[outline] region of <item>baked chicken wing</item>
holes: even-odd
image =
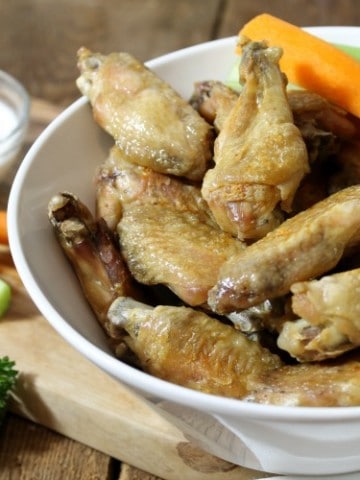
[[[277,47],[268,48],[265,43],[251,42],[244,46],[242,60],[240,66],[240,78],[244,86],[237,101],[224,122],[215,142],[214,154],[215,166],[206,173],[203,183],[202,192],[220,226],[226,231],[242,239],[259,239],[282,222],[282,211],[290,212],[293,197],[304,174],[309,171],[307,150],[299,129],[294,124],[286,93],[286,83],[278,64],[282,51]]]
[[[154,308],[121,296],[114,301],[109,310],[109,320],[116,326],[127,331],[129,336],[125,338],[128,346],[137,356],[143,369],[154,376],[200,391],[230,397],[240,398],[249,392],[248,385],[261,374],[283,365],[278,356],[271,353],[257,343],[246,338],[242,333],[202,312],[186,307],[158,306]]]
[[[318,280],[296,283],[290,287],[293,294],[292,301],[292,309],[300,318],[295,321],[285,323],[278,338],[278,346],[287,351],[299,361],[317,361],[338,356],[347,351],[360,346],[360,268],[326,276]]]
[[[176,92],[156,75],[128,53],[112,53],[106,56],[98,53],[94,53],[83,47],[78,51],[78,66],[81,74],[77,80],[78,89],[91,101],[94,117],[98,124],[114,138],[118,147],[129,160],[154,169],[163,173],[185,176],[193,180],[201,179],[212,156],[213,135],[211,126]]]
[[[74,194],[64,192],[51,197],[48,206],[48,217],[59,244],[75,272],[82,288],[85,297],[92,308],[101,326],[109,334],[109,323],[107,317],[107,311],[114,299],[121,295],[129,295],[136,299],[142,300],[146,299],[142,286],[136,284],[129,271],[120,253],[118,244],[102,219],[95,219],[88,208]]]
[[[220,229],[214,220],[202,196],[198,187],[183,183],[181,180],[158,173],[148,168],[132,164],[123,158],[121,153],[117,148],[113,148],[107,161],[101,168],[97,177],[98,214],[111,224],[111,228],[115,227],[119,235],[122,252],[132,274],[138,282],[148,285],[164,284],[186,303],[193,306],[206,303],[208,290],[215,284],[220,267],[227,259],[243,250],[245,245]]]
[[[236,256],[232,257],[221,267],[218,282],[209,292],[208,302],[212,309],[219,313],[227,313],[259,304],[265,300],[288,294],[292,285],[296,282],[308,280],[323,274],[335,266],[343,255],[345,249],[353,247],[360,239],[360,184],[342,190],[330,196],[306,210],[287,220],[264,238],[249,246]]]
[[[243,400],[264,404],[288,406],[336,407],[360,406],[360,360],[358,355],[351,357],[346,356],[333,361],[314,363],[306,363],[294,365],[286,365],[264,373],[261,378],[257,378],[250,393]]]
[[[136,355],[143,370],[155,376],[174,383],[207,393],[226,396],[264,404],[300,406],[343,406],[360,405],[360,363],[358,357],[342,359],[336,362],[294,365],[284,365],[279,357],[230,326],[201,312],[185,307],[158,306],[154,308],[121,296],[114,301],[109,310],[108,317],[115,327],[126,331],[128,336],[124,337],[127,345]]]

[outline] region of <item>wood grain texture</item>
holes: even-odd
[[[48,435],[48,430],[42,426],[27,422],[21,417],[11,415],[6,418],[0,434],[0,480],[44,480],[48,479],[55,480],[73,479],[110,480],[114,472],[119,471],[120,465],[114,465],[115,461],[107,455],[55,433]],[[47,454],[51,451],[52,455]]]
[[[360,5],[358,0],[285,0],[255,0],[227,0],[222,12],[221,20],[218,24],[218,28],[216,32],[216,37],[224,37],[237,33],[242,25],[258,14],[266,12],[279,17],[298,26],[340,26],[338,25],[357,26],[360,24]]]
[[[81,95],[74,84],[78,73],[76,66],[76,52],[82,44],[96,51],[107,53],[114,50],[128,51],[143,61],[167,52],[208,40],[211,36],[213,25],[216,17],[219,0],[206,0],[206,9],[204,0],[184,0],[177,2],[162,0],[94,0],[90,2],[67,0],[56,2],[49,0],[18,0],[14,2],[0,2],[0,43],[4,48],[0,49],[0,66],[21,80],[32,95],[65,105]]]
[[[97,51],[108,52],[115,50],[128,51],[143,61],[174,50],[212,39],[236,34],[242,25],[253,16],[266,11],[299,25],[360,25],[360,12],[358,0],[271,0],[183,0],[179,1],[159,0],[94,0],[87,2],[79,0],[64,0],[55,2],[50,0],[18,0],[14,2],[0,2],[0,66],[21,80],[32,95],[66,106],[80,95],[74,83],[78,73],[76,66],[76,53],[79,47],[84,45]]]

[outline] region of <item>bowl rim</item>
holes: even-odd
[[[329,421],[338,422],[360,417],[360,407],[305,407],[261,404],[205,393],[174,384],[133,368],[96,346],[81,335],[58,313],[45,296],[37,284],[22,249],[17,221],[18,217],[20,192],[32,163],[43,142],[47,140],[57,128],[77,111],[85,106],[88,102],[85,97],[80,97],[56,117],[50,124],[39,136],[29,150],[20,166],[16,175],[10,192],[8,206],[8,224],[10,248],[16,268],[25,287],[40,311],[54,329],[84,356],[110,375],[134,389],[156,398],[163,399],[217,415],[245,417],[264,420],[303,422],[309,421],[321,423]],[[233,36],[206,42],[175,51],[145,62],[150,68],[154,68],[172,59],[188,55],[192,51],[206,50],[216,45],[229,45],[237,38]],[[347,40],[342,44],[360,46],[360,27],[306,27],[308,31],[325,38],[335,31],[341,35],[351,32],[353,37],[357,36],[357,40]]]

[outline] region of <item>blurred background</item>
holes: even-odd
[[[236,34],[242,25],[252,17],[263,12],[271,13],[300,26],[343,25],[360,25],[360,0],[56,0],[0,0],[0,68],[11,73],[23,83],[33,97],[42,99],[60,106],[66,106],[79,96],[74,82],[77,76],[76,53],[81,45],[106,53],[115,50],[128,51],[142,60],[147,60],[170,51],[208,40]]]

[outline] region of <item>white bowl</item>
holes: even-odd
[[[90,108],[85,98],[80,98],[60,115],[37,140],[21,164],[12,187],[8,208],[10,245],[16,266],[25,286],[38,308],[56,330],[76,349],[110,375],[131,387],[155,404],[206,450],[233,463],[268,472],[310,475],[324,475],[360,471],[360,407],[338,408],[325,408],[265,406],[205,394],[166,382],[139,371],[114,358],[96,321],[91,319],[92,314],[82,296],[77,282],[56,241],[47,218],[47,203],[55,193],[65,190],[74,192],[91,207],[94,201],[93,179],[95,168],[107,155],[110,140],[94,123]],[[234,50],[235,37],[202,44],[170,54],[148,62],[149,66],[187,98],[191,95],[194,80],[225,79],[235,60]],[[360,46],[360,27],[342,28],[312,28],[312,32],[330,41]]]

